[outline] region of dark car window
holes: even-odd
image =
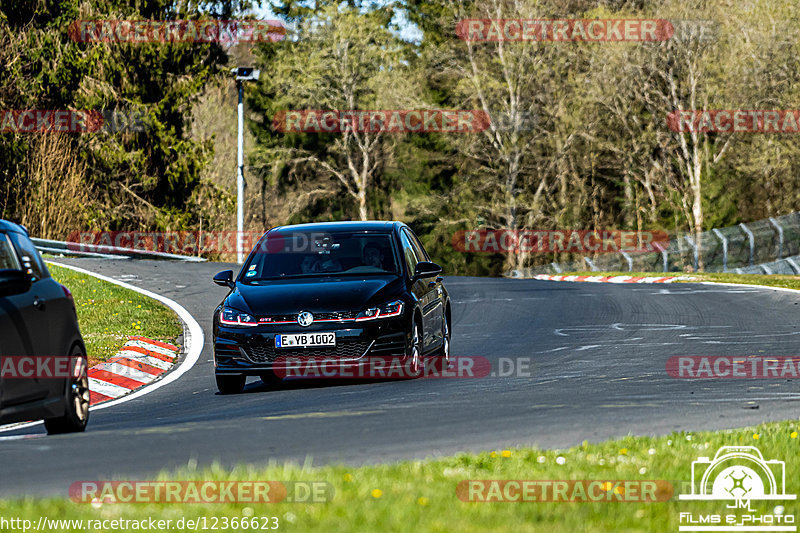
[[[409,234],[405,231],[400,231],[400,237],[404,255],[408,270],[409,277],[413,276],[417,263],[421,260],[415,251],[411,242]]]
[[[35,281],[49,277],[49,273],[38,251],[30,240],[23,236],[15,233],[10,233],[9,235],[15,246],[23,266],[33,277]]]
[[[396,255],[393,250],[390,234],[364,233],[324,233],[305,231],[301,232],[284,232],[268,234],[259,242],[250,260],[244,267],[243,281],[247,283],[291,277],[308,277],[338,275],[395,274],[399,272]]]
[[[0,233],[0,270],[8,269],[19,270],[21,267],[13,248],[6,234]]]
[[[416,254],[421,261],[430,261],[430,257],[427,253],[423,246],[414,232],[407,228],[403,229],[408,232],[411,242]]]

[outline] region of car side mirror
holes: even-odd
[[[233,280],[233,270],[226,270],[216,274],[213,279],[214,283],[221,286],[225,286],[231,288],[231,289],[235,288],[235,284]]]
[[[8,269],[4,269],[0,271],[0,297],[11,296],[27,292],[31,288],[32,282],[31,278],[24,270]]]
[[[422,261],[417,263],[412,281],[415,281],[419,279],[423,279],[432,277],[437,276],[442,273],[443,270],[441,266],[432,262]]]

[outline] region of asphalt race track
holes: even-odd
[[[26,494],[66,496],[69,485],[78,480],[150,479],[161,469],[197,464],[265,463],[270,460],[367,463],[522,445],[562,447],[631,434],[661,434],[676,430],[703,430],[737,427],[762,421],[796,418],[800,412],[800,382],[788,380],[677,380],[666,375],[665,362],[675,355],[796,355],[800,353],[799,294],[767,289],[691,284],[655,285],[622,285],[477,278],[446,278],[454,305],[453,356],[530,357],[531,377],[363,382],[320,382],[268,388],[252,377],[244,394],[229,397],[217,394],[213,376],[211,314],[227,290],[211,283],[211,275],[232,265],[201,263],[65,259],[61,260],[164,295],[182,304],[198,321],[205,331],[205,347],[198,363],[178,381],[126,403],[92,413],[86,434],[46,437],[42,425],[0,433],[0,462],[3,466],[0,498]]]

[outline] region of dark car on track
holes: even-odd
[[[402,222],[365,221],[306,224],[273,228],[263,235],[235,278],[229,269],[214,276],[214,283],[229,287],[230,291],[214,313],[213,326],[215,371],[218,388],[223,394],[241,392],[248,376],[260,376],[266,383],[275,380],[281,365],[289,358],[322,357],[357,367],[370,358],[396,358],[406,362],[413,374],[420,371],[424,358],[436,356],[446,365],[450,358],[451,312],[450,299],[440,276],[443,269],[432,261],[414,233]]]
[[[0,219],[0,424],[42,419],[49,434],[83,431],[87,423],[90,397],[85,346],[79,329],[74,301],[69,290],[52,278],[43,260],[23,227]]]

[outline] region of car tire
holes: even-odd
[[[224,395],[231,394],[237,394],[243,391],[246,381],[246,375],[216,375],[216,382],[219,392]]]
[[[422,373],[423,368],[422,343],[421,329],[417,320],[414,320],[410,336],[410,341],[405,361],[404,368],[407,372],[407,379],[413,379],[419,377]]]
[[[273,370],[269,372],[265,372],[259,375],[260,378],[264,385],[271,386],[276,386],[282,384],[283,381],[282,378],[275,374]]]
[[[44,419],[44,425],[48,434],[60,434],[85,431],[89,416],[90,394],[88,376],[88,366],[85,355],[80,347],[75,346],[70,356],[71,372],[66,384],[65,397],[64,396],[65,408],[64,415],[59,417]]]
[[[451,361],[451,349],[450,345],[451,337],[451,331],[447,314],[445,314],[443,318],[443,346],[437,350],[436,354],[437,358],[436,365],[438,371],[444,371],[448,369]]]

